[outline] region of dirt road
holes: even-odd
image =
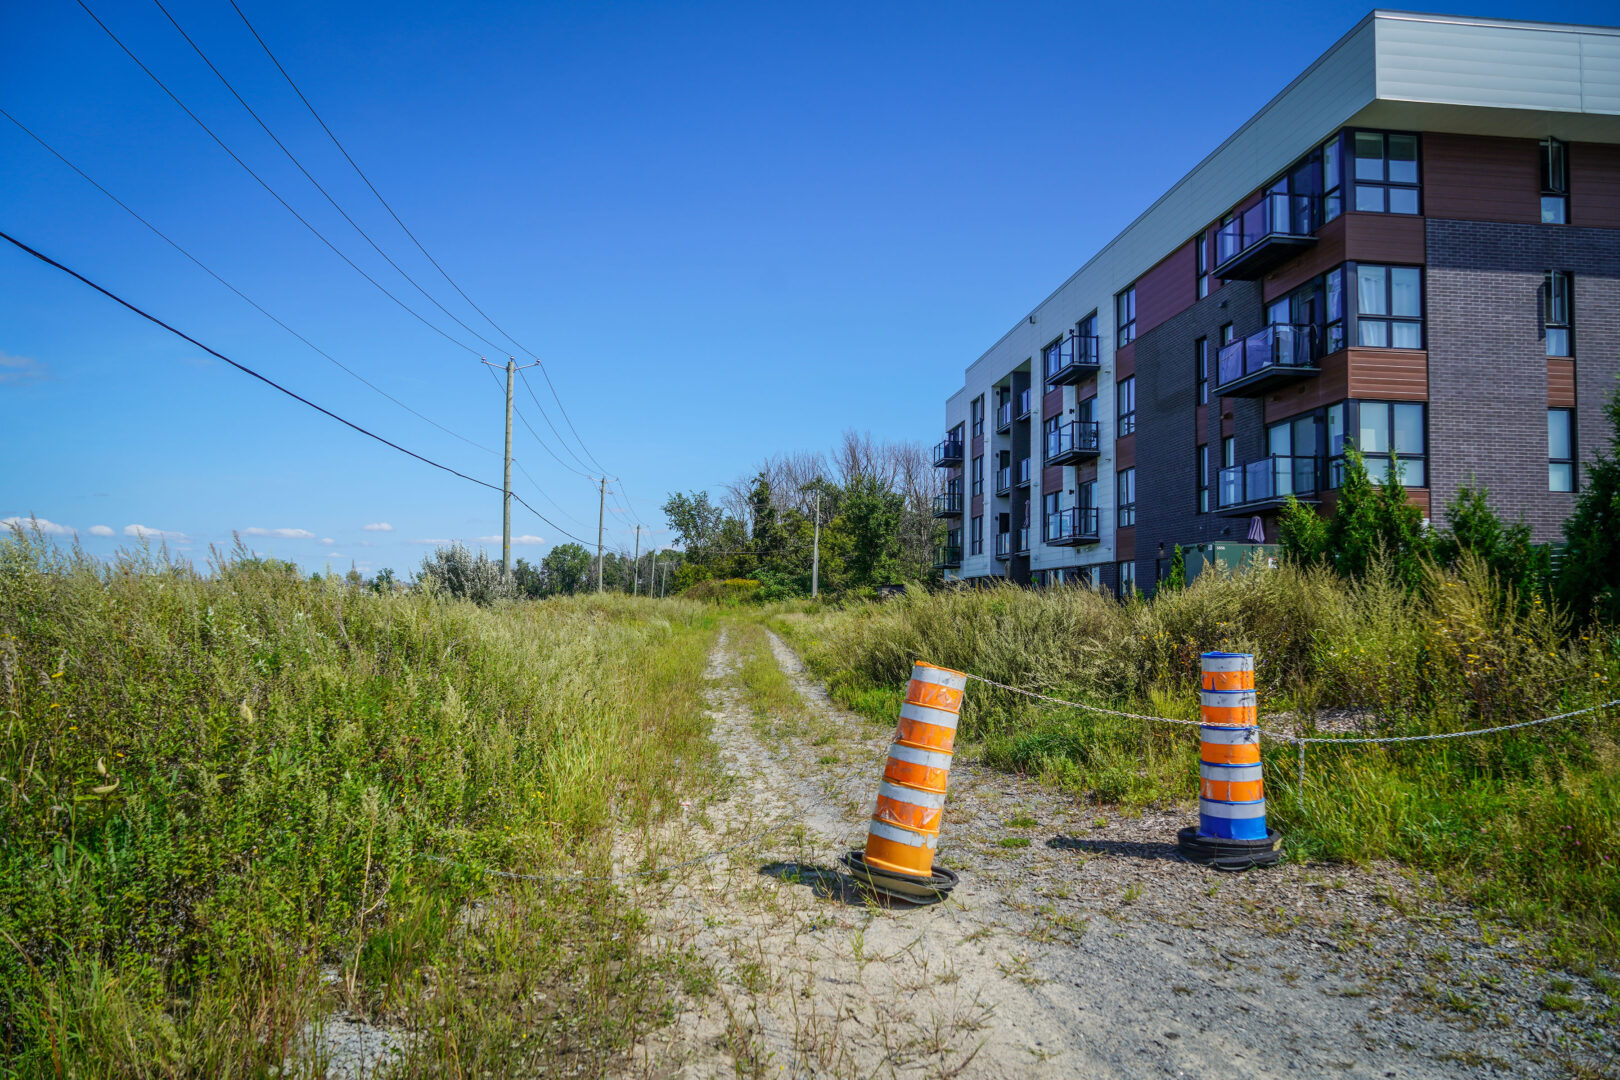
[[[805,702],[800,714],[760,722],[735,688],[736,655],[723,635],[711,659],[713,727],[732,781],[724,796],[686,811],[678,848],[692,854],[749,841],[736,851],[639,887],[656,939],[686,975],[674,1003],[678,1020],[637,1045],[625,1071],[635,1076],[1290,1077],[1567,1076],[1570,1060],[1601,1062],[1615,1052],[1615,1036],[1599,1015],[1606,999],[1583,980],[1546,972],[1534,960],[1534,942],[1486,925],[1397,870],[1289,865],[1236,876],[1181,862],[1172,847],[1186,810],[1126,817],[975,764],[967,753],[954,766],[939,856],[963,876],[949,902],[925,908],[884,908],[863,898],[838,868],[837,856],[859,845],[891,730],[836,709],[780,639],[771,646]],[[1582,1008],[1551,1012],[1542,997],[1565,986]]]

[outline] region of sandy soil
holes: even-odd
[[[692,978],[674,994],[678,1020],[639,1043],[622,1069],[631,1076],[1293,1077],[1566,1076],[1573,1061],[1613,1065],[1617,1037],[1596,1016],[1615,1005],[1583,980],[1570,978],[1580,1012],[1550,1012],[1540,1002],[1557,977],[1536,965],[1534,942],[1478,921],[1469,910],[1443,902],[1426,882],[1388,867],[1361,869],[1290,864],[1233,876],[1183,862],[1173,848],[1176,829],[1192,821],[1185,809],[1128,817],[975,764],[968,752],[954,766],[939,857],[963,876],[948,902],[930,907],[881,906],[860,893],[838,866],[837,856],[860,845],[891,731],[835,708],[780,639],[772,647],[806,703],[801,715],[758,720],[732,685],[737,659],[722,636],[711,659],[713,729],[732,782],[711,804],[688,808],[675,845],[689,855],[749,841],[743,848],[637,887],[654,926],[654,947],[683,958]]]

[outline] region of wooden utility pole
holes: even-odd
[[[605,476],[600,480],[599,495],[599,517],[597,563],[597,593],[603,593],[603,534],[605,507],[605,487],[606,481]]]
[[[657,584],[658,578],[657,569],[657,562],[658,550],[656,544],[652,550],[651,568],[649,586],[649,595],[653,597],[657,597]]]
[[[821,499],[821,492],[818,487],[816,494],[814,521],[812,578],[812,598],[817,597],[819,581],[819,514]]]
[[[511,520],[512,426],[514,403],[514,376],[517,369],[514,357],[510,357],[504,366],[506,374],[505,391],[505,419],[504,462],[502,496],[502,556],[503,576],[511,576]],[[502,366],[491,363],[481,357],[481,362],[489,366]]]
[[[633,562],[633,573],[632,577],[633,585],[633,595],[639,594],[639,534],[641,530],[641,526],[638,522],[636,529],[635,552]]]

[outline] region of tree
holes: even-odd
[[[1611,425],[1611,448],[1600,450],[1586,470],[1585,483],[1577,498],[1574,512],[1564,526],[1565,545],[1556,583],[1557,596],[1578,618],[1594,617],[1607,624],[1620,623],[1620,465],[1612,451],[1613,442],[1620,441],[1620,394],[1612,395],[1604,408]]]
[[[1545,588],[1551,570],[1547,549],[1532,542],[1530,526],[1522,519],[1510,525],[1504,524],[1489,505],[1487,488],[1470,485],[1461,487],[1446,508],[1447,529],[1435,537],[1433,546],[1434,558],[1443,565],[1455,567],[1468,552],[1478,556],[1502,583],[1513,588],[1525,604]]]
[[[1187,581],[1185,555],[1181,546],[1177,543],[1174,547],[1169,573],[1160,588],[1171,591],[1175,591],[1185,588]]]
[[[541,569],[529,563],[520,556],[513,567],[512,575],[514,587],[519,595],[532,600],[544,595],[544,577]]]
[[[898,582],[900,578],[900,529],[904,507],[904,496],[887,488],[877,476],[857,475],[847,485],[841,513],[833,525],[848,541],[845,557],[849,586],[861,588]]]
[[[1364,578],[1375,566],[1384,565],[1407,589],[1416,589],[1423,580],[1430,543],[1423,531],[1421,511],[1411,503],[1400,480],[1400,467],[1392,461],[1391,472],[1383,486],[1373,484],[1361,455],[1354,447],[1347,447],[1344,463],[1344,475],[1333,514],[1324,524],[1316,513],[1290,496],[1279,522],[1279,540],[1286,555],[1304,563],[1325,562],[1345,578]]]
[[[589,582],[592,568],[592,556],[582,545],[575,543],[559,544],[545,555],[541,562],[540,574],[543,579],[543,592],[548,595],[576,593]]]
[[[395,589],[395,573],[391,568],[385,567],[377,572],[371,582],[371,588],[379,594],[390,593]]]
[[[498,600],[510,598],[515,592],[511,579],[498,563],[481,550],[475,553],[462,544],[458,543],[437,548],[433,554],[425,558],[417,578],[419,586],[487,606]]]

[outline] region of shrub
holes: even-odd
[[[499,563],[482,551],[475,553],[458,543],[436,549],[431,556],[426,557],[418,573],[418,584],[429,591],[440,591],[453,598],[469,600],[482,606],[487,606],[499,600],[512,598],[516,593],[515,585]]]

